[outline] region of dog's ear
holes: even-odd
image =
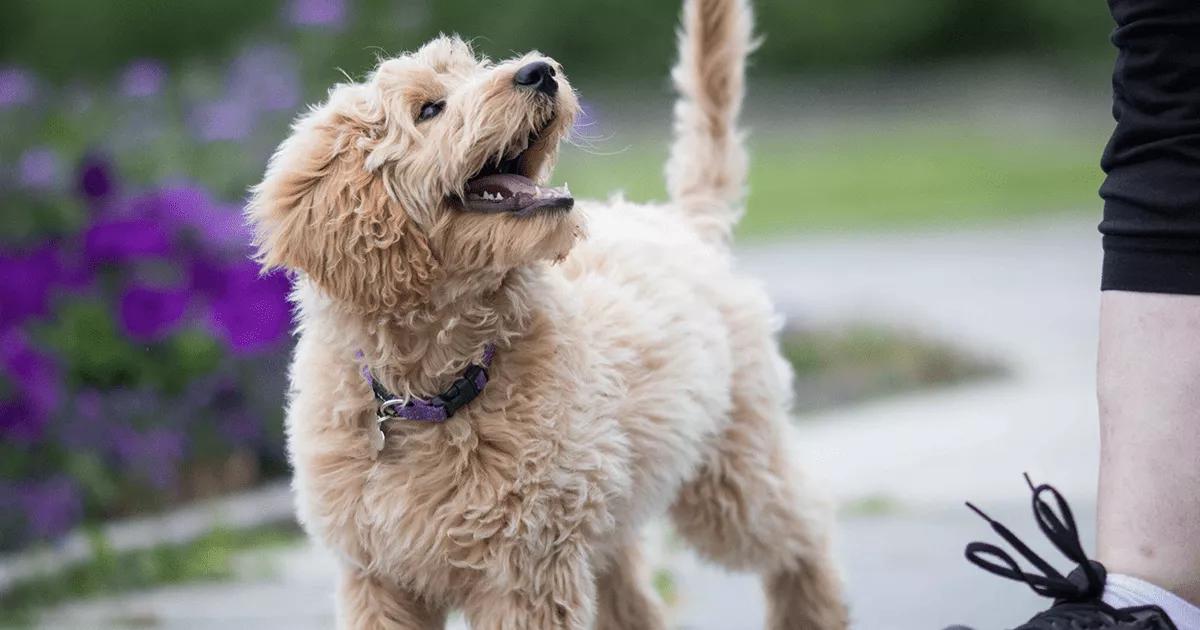
[[[387,114],[370,86],[354,84],[335,87],[326,103],[297,119],[291,136],[283,142],[271,160],[263,181],[253,189],[246,215],[255,232],[256,257],[265,268],[284,268],[304,272],[326,293],[365,310],[398,309],[426,298],[436,263],[423,232],[407,213],[386,181],[386,169],[372,159],[373,148],[380,143],[395,144],[395,133],[387,131]]]

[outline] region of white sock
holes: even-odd
[[[1154,605],[1162,609],[1180,630],[1200,630],[1200,608],[1192,604],[1167,590],[1135,577],[1119,574],[1108,574],[1106,582],[1106,587],[1102,598],[1104,602],[1116,608],[1124,608],[1137,606]]]

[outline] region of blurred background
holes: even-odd
[[[677,2],[515,0],[501,4],[462,0],[160,0],[153,2],[9,0],[0,23],[0,535],[0,627],[331,627],[331,561],[305,543],[292,521],[281,425],[290,320],[285,275],[257,276],[239,211],[292,118],[336,82],[365,75],[378,59],[413,48],[438,32],[458,32],[492,58],[537,48],[564,63],[586,110],[554,176],[582,196],[661,200],[672,96],[666,77],[673,58]],[[764,278],[787,320],[782,342],[796,370],[798,448],[840,507],[839,541],[857,628],[929,628],[952,622],[1013,623],[1012,611],[1035,604],[1012,585],[975,575],[960,559],[961,544],[988,531],[955,508],[962,498],[992,498],[999,514],[1028,525],[1020,471],[1045,471],[1089,512],[1094,502],[1094,406],[1091,382],[1098,278],[1098,157],[1109,132],[1110,21],[1103,3],[1035,0],[761,0],[756,3],[763,45],[752,61],[746,118],[753,158],[749,207],[738,240],[743,266]],[[648,535],[657,559],[653,578],[680,628],[760,628],[761,598],[753,581],[704,566],[657,526]]]

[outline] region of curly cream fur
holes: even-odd
[[[325,102],[300,118],[277,152],[248,209],[263,265],[293,270],[299,339],[292,366],[287,428],[299,516],[311,535],[342,558],[338,621],[342,628],[426,630],[442,627],[448,610],[462,609],[474,628],[504,630],[547,629],[659,630],[664,619],[638,568],[637,530],[648,519],[669,511],[682,535],[713,561],[763,574],[775,630],[843,628],[847,623],[827,545],[828,509],[804,487],[786,455],[790,374],[776,347],[777,321],[761,287],[736,273],[726,243],[738,206],[744,157],[734,126],[750,29],[745,0],[688,0],[677,81],[681,91],[670,204],[580,203],[572,212],[526,216],[465,213],[452,201],[485,162],[541,132],[530,152],[544,182],[578,106],[560,67],[558,96],[547,98],[513,87],[513,72],[539,54],[496,63],[479,58],[457,37],[440,37],[412,54],[385,61],[363,82],[335,86]],[[488,343],[498,346],[488,388],[444,425],[389,422],[379,443],[371,391],[360,376],[356,351],[390,390],[411,397],[441,391]],[[423,103],[445,99],[445,112],[429,121],[415,121]]]

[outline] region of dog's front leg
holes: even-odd
[[[467,600],[464,610],[473,630],[591,630],[595,617],[596,586],[588,554],[581,546],[569,542],[558,545],[548,556],[516,557],[509,579],[496,577],[481,585]]]
[[[444,630],[446,618],[446,610],[433,606],[400,586],[345,566],[341,572],[337,600],[337,626],[339,630]]]

